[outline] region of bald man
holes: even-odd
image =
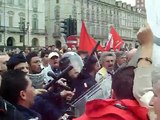
[[[6,61],[7,62],[8,61],[10,57],[9,58],[8,54],[2,53],[0,53],[0,86],[1,84],[1,76],[3,73],[3,72],[7,71]]]
[[[7,71],[7,69],[6,62],[9,60],[10,56],[9,58],[8,54],[2,53],[0,53],[0,74],[1,76],[3,72]]]

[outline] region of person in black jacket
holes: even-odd
[[[84,62],[86,65],[84,69],[82,70],[77,79],[74,83],[76,91],[74,98],[77,98],[78,97],[91,87],[97,83],[95,80],[95,76],[98,71],[100,67],[100,64],[99,66],[98,61],[95,56],[91,56],[90,59],[88,55],[84,60]],[[86,63],[88,58],[89,58],[89,59],[88,63]]]
[[[64,90],[60,92],[55,93],[57,92],[53,91],[48,91],[48,93],[47,94],[43,94],[36,96],[35,100],[35,104],[32,106],[32,110],[33,109],[39,113],[40,114],[41,114],[43,120],[57,120],[62,116],[65,114],[66,110],[69,107],[66,107],[66,101],[67,97],[71,97],[68,99],[71,99],[74,94],[73,92]]]
[[[16,109],[17,108],[5,100],[0,97],[0,120],[24,120],[22,114]]]
[[[33,109],[40,113],[42,116],[43,120],[57,120],[66,113],[66,111],[69,106],[67,103],[67,102],[71,100],[74,95],[74,88],[72,89],[71,79],[77,78],[81,70],[82,66],[82,65],[80,66],[79,67],[77,62],[79,62],[77,58],[77,57],[81,58],[75,53],[71,52],[67,53],[65,53],[60,61],[60,68],[62,71],[67,67],[70,65],[77,66],[75,67],[63,76],[63,78],[68,78],[70,79],[66,79],[67,84],[70,88],[71,86],[71,91],[65,90],[55,86],[53,90],[49,90],[47,94],[44,94],[36,96],[35,103],[33,106]],[[82,60],[80,58],[80,64],[83,64]],[[72,64],[73,60],[75,62]],[[70,58],[72,59],[67,59]],[[72,62],[69,61],[71,60]]]
[[[22,116],[19,111],[17,111],[16,107],[7,101],[5,100],[0,96],[0,120],[24,120]],[[0,55],[0,87],[1,85],[1,75],[5,72],[7,71],[6,61],[8,61],[9,57],[7,54],[2,54],[4,55]]]
[[[39,114],[29,108],[33,105],[34,101],[34,95],[35,97],[34,90],[34,89],[32,85],[32,81],[29,78],[26,73],[20,70],[12,70],[14,71],[9,71],[3,74],[2,76],[1,91],[1,95],[4,99],[8,101],[15,106],[18,111],[23,115],[23,119],[26,120],[32,119],[41,120],[41,116]],[[18,118],[17,120],[19,120]]]

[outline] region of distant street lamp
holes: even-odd
[[[22,18],[20,22],[19,23],[19,28],[22,33],[23,37],[22,39],[23,41],[23,50],[25,50],[25,36],[29,28],[29,22],[27,22],[27,27],[26,29],[25,18]]]

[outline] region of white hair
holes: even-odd
[[[107,56],[111,56],[115,58],[114,59],[115,61],[116,57],[115,53],[111,52],[103,52],[100,57],[100,63],[102,64],[103,63],[105,59],[103,59]]]

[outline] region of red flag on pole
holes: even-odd
[[[95,47],[96,43],[96,42],[93,38],[89,36],[84,23],[82,20],[82,26],[80,36],[79,49],[77,50],[82,51],[88,51],[86,52],[91,53],[92,49]],[[104,48],[102,46],[98,46],[98,50],[104,51]]]
[[[107,43],[105,50],[107,50],[107,51],[112,48],[115,50],[113,51],[120,50],[121,46],[125,43],[124,42],[116,31],[112,25],[109,36],[109,41]]]
[[[108,51],[112,48],[113,48],[113,39],[110,38],[110,36],[109,36],[109,40],[107,42],[105,50]]]
[[[95,38],[90,37],[90,41],[92,41],[92,44],[93,48],[92,49],[95,47],[96,43],[97,42],[93,39]],[[98,50],[102,51],[103,53],[104,49],[100,44],[97,49]]]

